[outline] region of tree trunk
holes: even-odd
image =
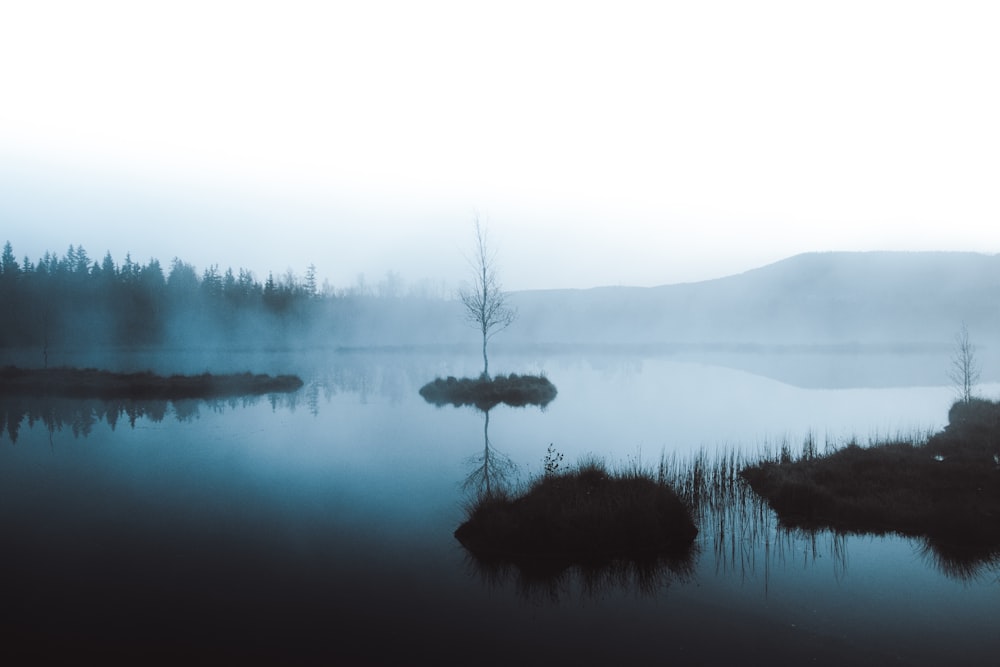
[[[487,336],[484,331],[483,338],[483,350],[484,366],[483,377],[487,379],[489,378],[488,369],[487,344]]]

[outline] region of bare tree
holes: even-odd
[[[470,260],[473,269],[474,279],[471,287],[460,291],[460,298],[466,310],[466,318],[474,326],[481,331],[483,339],[482,348],[484,363],[483,377],[489,378],[488,369],[487,342],[497,333],[511,325],[516,318],[516,309],[508,305],[498,280],[496,270],[496,252],[489,247],[486,231],[477,216],[475,220],[476,243],[475,254]]]
[[[966,325],[963,321],[960,331],[955,336],[955,346],[948,375],[956,387],[960,400],[967,403],[971,401],[974,389],[980,378],[980,369],[975,346],[970,342],[969,333]]]

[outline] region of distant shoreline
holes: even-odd
[[[39,369],[28,369],[11,366],[0,368],[0,393],[8,395],[38,395],[83,398],[129,398],[152,399],[214,398],[218,397],[291,392],[303,387],[303,381],[296,375],[273,376],[253,373],[182,375],[162,376],[151,372],[119,373],[91,368],[78,368],[66,367]]]

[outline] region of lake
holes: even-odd
[[[0,398],[0,523],[4,536],[0,570],[2,654],[17,658],[99,654],[112,661],[238,660],[338,664],[790,664],[995,664],[1000,651],[1000,565],[987,563],[963,570],[941,562],[916,539],[785,531],[766,508],[704,515],[690,569],[639,580],[625,571],[587,582],[571,571],[547,582],[477,566],[453,537],[469,497],[461,486],[484,446],[484,414],[472,408],[434,407],[417,395],[421,385],[437,376],[478,374],[475,350],[458,356],[432,351],[332,352],[156,362],[182,370],[297,372],[307,383],[297,394],[224,401],[151,404]],[[749,455],[790,445],[796,452],[810,433],[820,446],[940,429],[955,393],[947,383],[947,352],[734,352],[719,354],[548,350],[495,353],[491,370],[544,373],[560,391],[546,409],[499,406],[490,411],[489,441],[517,466],[522,481],[539,472],[549,444],[571,463],[592,455],[615,465],[655,466],[663,456],[679,459],[735,449]],[[979,393],[996,398],[1000,388],[991,376]]]

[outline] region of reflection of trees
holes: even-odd
[[[372,395],[384,398],[393,404],[398,404],[411,395],[412,388],[424,374],[407,363],[389,363],[386,356],[393,353],[374,354],[361,352],[344,352],[336,354],[324,367],[311,369],[311,379],[303,391],[310,410],[313,414],[318,414],[321,397],[328,402],[337,394],[357,394],[362,404],[367,404]]]
[[[223,399],[177,399],[173,400],[105,399],[89,399],[0,395],[0,439],[5,432],[11,443],[15,444],[25,423],[31,428],[40,423],[50,434],[68,429],[77,437],[90,435],[95,425],[105,422],[113,431],[124,419],[132,429],[138,420],[145,419],[154,422],[162,422],[170,413],[179,422],[195,420],[204,408],[216,411],[250,406],[259,402],[262,396],[251,396]],[[296,399],[295,394],[271,394],[269,398],[273,407],[290,408]]]
[[[477,497],[490,494],[506,492],[515,480],[518,473],[518,466],[506,455],[492,447],[489,434],[490,410],[484,410],[484,446],[481,454],[467,460],[474,466],[463,483],[463,490],[470,491]]]

